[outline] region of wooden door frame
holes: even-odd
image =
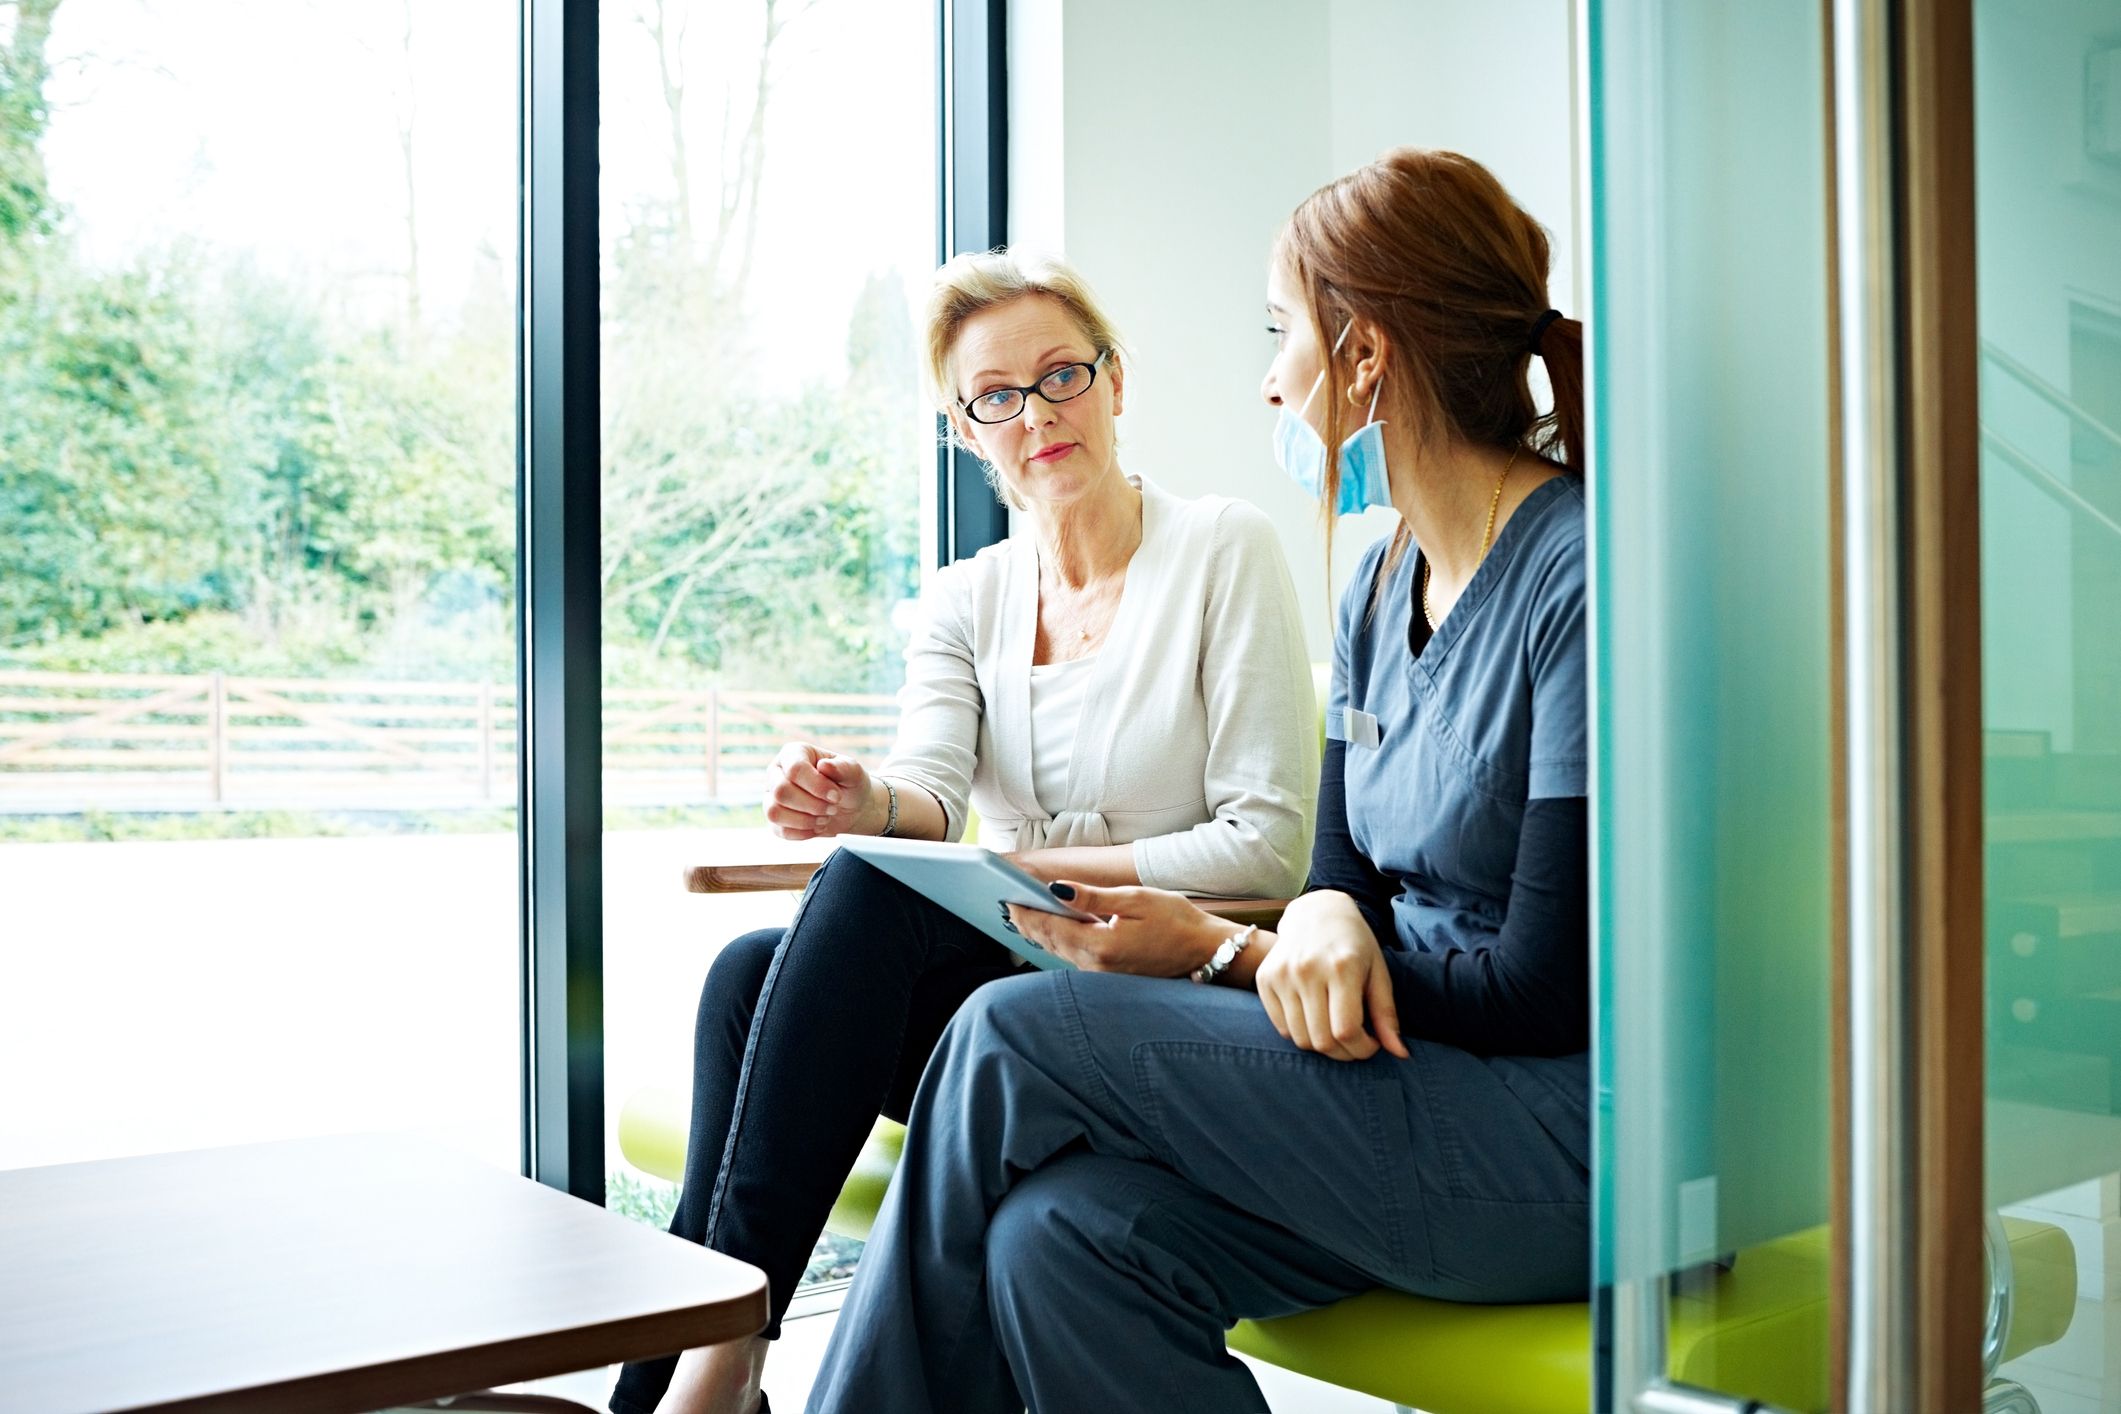
[[[1984,878],[1979,463],[1979,341],[1976,261],[1973,28],[1971,0],[1908,0],[1900,19],[1903,327],[1901,349],[1905,429],[1904,584],[1908,919],[1916,1137],[1914,1152],[1916,1407],[1933,1409],[1979,1408],[1982,1326],[1988,1286],[1981,1237],[1985,1215]]]

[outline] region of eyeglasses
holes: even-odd
[[[1050,404],[1059,404],[1079,397],[1093,385],[1097,371],[1108,355],[1102,351],[1093,362],[1072,363],[1053,370],[1031,386],[991,389],[963,403],[962,408],[973,421],[985,424],[1009,422],[1020,415],[1030,394],[1036,393]]]

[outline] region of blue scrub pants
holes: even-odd
[[[1449,1047],[1411,1042],[1412,1058],[1341,1062],[1301,1051],[1276,1033],[1254,993],[1116,975],[1066,972],[1014,977],[978,989],[946,1031],[915,1098],[905,1152],[808,1403],[813,1414],[1018,1414],[1265,1411],[1257,1383],[1223,1343],[1232,1322],[1310,1309],[1377,1285],[1468,1303],[1582,1300],[1589,1282],[1588,1174],[1481,1059]],[[1529,1064],[1580,1076],[1582,1057]]]

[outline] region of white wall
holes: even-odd
[[[1556,306],[1573,313],[1568,0],[1494,0],[1475,6],[1441,0],[1014,0],[1010,12],[1011,238],[1065,255],[1090,279],[1131,345],[1127,409],[1121,420],[1122,465],[1181,494],[1226,493],[1260,504],[1282,529],[1315,658],[1329,655],[1332,620],[1317,509],[1274,465],[1271,414],[1257,394],[1272,349],[1263,314],[1265,265],[1273,236],[1294,205],[1319,185],[1396,145],[1450,146],[1485,161],[1554,237]],[[1362,546],[1391,526],[1387,511],[1342,528],[1333,562],[1340,582]]]
[[[1574,317],[1582,312],[1575,299],[1575,248],[1569,0],[1332,0],[1331,172],[1352,170],[1394,146],[1408,145],[1456,150],[1482,161],[1550,235],[1552,261],[1549,292],[1553,306]],[[1335,543],[1336,587],[1363,548],[1396,525],[1393,513],[1376,509],[1343,525]],[[1537,391],[1544,397],[1543,369],[1535,359],[1532,366]]]

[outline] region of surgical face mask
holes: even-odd
[[[1335,515],[1355,514],[1374,506],[1390,506],[1392,502],[1381,423],[1375,415],[1381,380],[1372,400],[1366,423],[1343,441],[1339,450],[1340,474]],[[1293,411],[1285,405],[1281,410],[1276,431],[1275,448],[1278,463],[1313,499],[1322,497],[1327,447],[1303,416],[1325,382],[1323,369],[1301,408]],[[1351,320],[1334,344],[1333,353],[1337,354],[1353,325]]]

